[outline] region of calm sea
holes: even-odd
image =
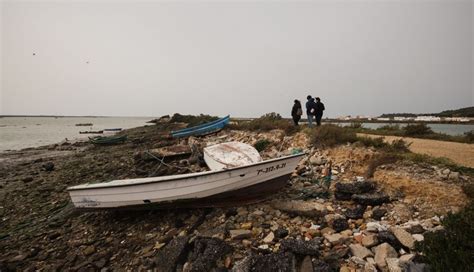
[[[94,130],[102,130],[108,128],[120,128],[124,129],[141,126],[145,125],[147,121],[154,119],[150,117],[4,117],[0,119],[0,151],[11,150],[16,150],[30,147],[34,147],[57,143],[63,141],[67,138],[68,140],[87,139],[91,134],[79,134],[79,131]],[[92,126],[75,126],[79,123],[92,123]]]

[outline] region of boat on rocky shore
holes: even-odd
[[[121,143],[127,140],[127,135],[121,135],[117,136],[103,136],[91,137],[89,138],[90,142],[96,145],[107,145]]]
[[[229,169],[168,176],[119,180],[114,180],[109,182],[93,184],[84,184],[67,188],[75,208],[83,209],[132,208],[170,207],[197,207],[226,206],[230,204],[256,200],[265,195],[276,192],[283,187],[298,164],[305,154],[301,153]]]
[[[227,116],[217,120],[188,128],[183,129],[171,132],[172,137],[177,138],[181,138],[191,136],[199,136],[208,135],[219,131],[225,127],[230,121],[230,117],[228,114]]]
[[[105,131],[102,130],[98,130],[100,131],[80,131],[79,134],[101,134]]]

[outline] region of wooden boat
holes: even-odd
[[[91,123],[79,123],[75,124],[75,126],[93,126],[93,124]]]
[[[98,130],[100,131],[80,131],[79,134],[102,134],[103,132],[103,130]]]
[[[204,157],[205,162],[211,170],[216,170],[227,169],[251,164],[261,162],[262,159],[259,153],[253,146],[240,142],[227,142],[208,146],[203,149]]]
[[[116,131],[120,131],[123,129],[121,128],[108,128],[110,129],[106,129],[102,130],[105,132]]]
[[[227,116],[222,118],[211,122],[205,123],[200,125],[171,132],[171,135],[175,138],[179,138],[191,136],[200,136],[210,134],[218,131],[225,127],[229,122],[230,121],[230,117],[229,115]]]
[[[157,177],[119,180],[95,184],[85,184],[67,188],[74,206],[80,209],[93,209],[124,208],[128,209],[141,208],[190,207],[201,207],[233,205],[254,200],[261,200],[263,196],[276,192],[284,186],[301,159],[305,154],[301,153],[234,168],[196,173]]]
[[[91,138],[89,138],[91,143],[98,145],[105,145],[121,143],[127,140],[127,135],[121,135],[119,136],[109,136],[105,137],[103,136],[99,136]]]

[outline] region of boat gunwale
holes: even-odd
[[[106,189],[119,187],[132,186],[165,182],[180,180],[184,180],[196,177],[201,177],[215,174],[219,174],[228,172],[236,170],[239,170],[268,163],[275,162],[287,159],[303,156],[308,153],[297,153],[299,154],[290,155],[268,160],[263,161],[253,164],[241,166],[233,168],[217,170],[215,171],[207,171],[187,174],[181,175],[178,177],[175,175],[155,177],[158,178],[163,178],[159,180],[154,180],[146,181],[142,182],[138,181],[135,183],[120,184],[114,185],[107,185],[105,184],[120,180],[113,180],[108,182],[98,183],[89,183],[72,186],[65,189],[68,191],[91,190],[92,189]],[[85,188],[73,188],[78,186],[87,185],[98,185],[103,184],[105,185]],[[135,180],[146,179],[150,179],[148,178],[138,178]]]
[[[172,135],[177,134],[179,134],[191,131],[196,130],[210,126],[215,125],[222,122],[226,121],[228,118],[230,121],[230,115],[227,115],[227,116],[215,120],[210,122],[205,123],[191,127],[186,128],[174,131],[170,131]]]

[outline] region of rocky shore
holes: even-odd
[[[399,161],[382,163],[369,175],[367,171],[379,154],[377,150],[352,144],[325,149],[313,148],[304,132],[289,135],[279,130],[264,133],[226,129],[216,134],[201,138],[173,139],[168,136],[169,131],[183,125],[175,123],[159,123],[155,125],[122,131],[129,137],[126,143],[112,146],[96,146],[83,142],[61,144],[0,154],[0,271],[237,271],[423,271],[429,269],[416,245],[428,233],[442,230],[441,219],[449,212],[457,212],[468,202],[460,186],[472,181],[472,177],[435,166]],[[127,178],[169,175],[207,170],[197,153],[174,158],[165,165],[147,155],[154,149],[177,145],[194,145],[199,150],[206,144],[233,140],[254,144],[263,139],[269,143],[261,153],[264,159],[276,157],[297,148],[305,151],[308,155],[298,166],[284,190],[257,203],[237,204],[233,207],[139,211],[77,212],[70,203],[66,188],[77,184]]]

